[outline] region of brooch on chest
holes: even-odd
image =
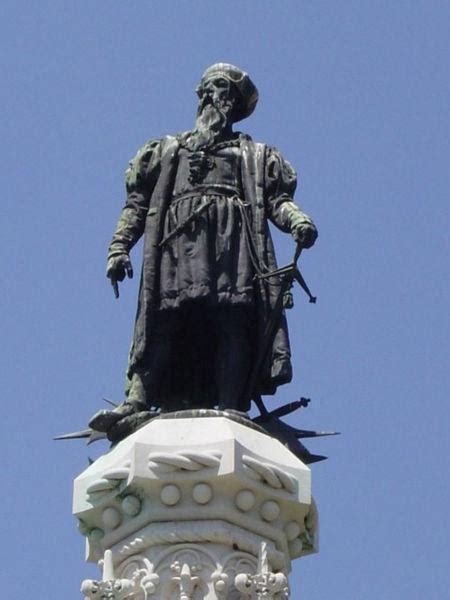
[[[189,174],[188,179],[191,184],[197,184],[202,182],[210,171],[214,168],[215,162],[213,158],[204,151],[199,150],[190,154],[188,158],[189,162]]]

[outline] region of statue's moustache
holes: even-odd
[[[229,100],[223,99],[215,98],[209,95],[205,95],[201,100],[199,105],[198,114],[202,113],[206,107],[211,107],[217,110],[225,116],[229,115],[232,108],[232,104]]]

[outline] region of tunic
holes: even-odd
[[[207,153],[192,152],[184,148],[180,149],[172,199],[167,210],[162,237],[174,236],[163,247],[161,259],[160,282],[160,309],[178,308],[188,301],[201,300],[209,305],[228,304],[252,305],[254,301],[254,271],[249,253],[241,211],[243,203],[240,176],[240,149],[238,140],[230,140],[209,148]]]

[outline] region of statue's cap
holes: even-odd
[[[236,109],[235,117],[235,121],[239,121],[251,115],[254,110],[258,100],[258,90],[247,73],[236,66],[228,63],[215,63],[207,68],[203,74],[196,92],[200,94],[202,87],[207,80],[218,76],[222,76],[234,84],[241,96],[241,101]]]

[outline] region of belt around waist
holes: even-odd
[[[198,198],[215,196],[226,197],[241,197],[241,192],[239,189],[228,186],[218,186],[213,188],[210,187],[206,188],[198,188],[197,190],[176,195],[172,198],[171,202],[176,202],[192,198]]]

